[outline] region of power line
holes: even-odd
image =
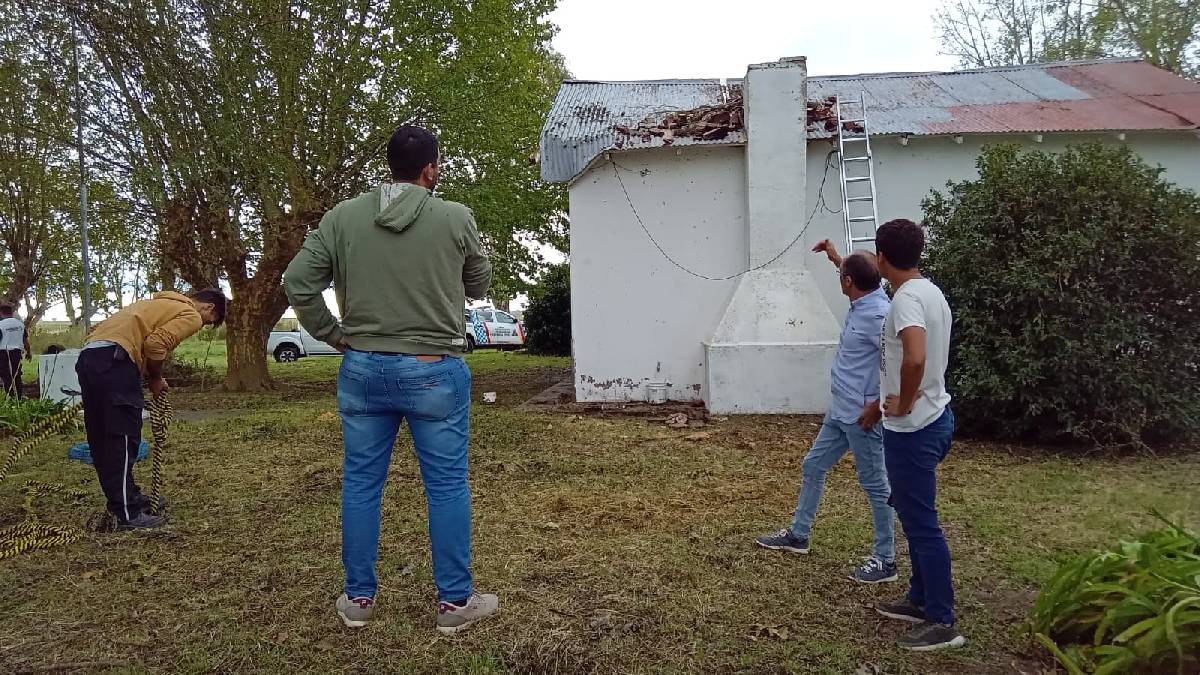
[[[832,165],[831,158],[836,151],[832,151],[826,156],[825,169],[818,191],[818,197],[814,206],[803,227],[793,240],[775,256],[763,264],[747,269],[732,275],[721,277],[714,277],[701,274],[686,267],[672,258],[650,232],[636,208],[620,175],[620,169],[632,173],[636,172],[620,165],[610,157],[609,161],[613,167],[614,173],[633,214],[647,237],[662,256],[675,267],[694,277],[709,281],[728,281],[769,266],[781,258],[795,246],[806,233],[817,213],[823,209],[832,213],[839,213],[829,209],[824,200],[823,191]]]

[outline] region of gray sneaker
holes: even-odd
[[[925,622],[926,618],[922,609],[916,606],[905,596],[902,598],[892,602],[881,602],[875,606],[876,611],[881,615],[889,618],[916,623],[920,623]]]
[[[961,647],[966,643],[965,639],[953,625],[926,621],[919,624],[898,640],[900,646],[913,651],[922,652],[933,651],[941,649]]]
[[[755,539],[756,544],[763,548],[801,554],[807,554],[809,550],[809,539],[796,537],[788,527],[775,533],[761,536]]]
[[[128,519],[118,516],[116,528],[119,531],[146,530],[159,528],[166,524],[167,520],[165,516],[159,515],[154,515],[143,512],[140,512],[132,518]]]
[[[336,609],[338,615],[347,627],[358,628],[366,626],[375,616],[375,602],[373,598],[365,597],[350,598],[344,593],[336,600]]]
[[[894,562],[888,563],[875,556],[870,556],[857,568],[852,571],[851,578],[857,582],[872,584],[898,581],[898,576],[897,568]]]
[[[471,596],[464,606],[460,606],[447,602],[439,602],[436,630],[440,633],[447,635],[454,635],[466,629],[475,623],[498,612],[498,596],[491,594],[480,594],[476,593]]]

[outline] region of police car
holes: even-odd
[[[520,349],[524,346],[525,338],[524,330],[519,320],[507,312],[489,307],[464,309],[466,351],[470,352],[477,348]]]

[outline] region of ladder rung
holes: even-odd
[[[874,241],[877,239],[874,237],[862,237],[860,238],[852,238],[850,242],[855,243],[870,241]]]
[[[864,177],[854,177],[846,178],[844,182],[851,183],[858,182],[862,182],[871,180],[871,176],[866,176]]]
[[[867,120],[864,118],[857,118],[853,119],[843,119],[839,120],[844,124],[851,123],[865,123]]]
[[[872,196],[862,196],[858,197],[853,197],[847,198],[846,202],[858,202],[873,201],[874,197]]]
[[[869,156],[862,157],[846,157],[841,160],[844,162],[851,162],[868,161],[872,158]]]
[[[840,137],[842,142],[861,141],[866,141],[868,137],[864,136],[844,136]]]
[[[864,216],[860,217],[853,217],[848,219],[851,223],[858,222],[867,222],[876,220],[874,216]]]

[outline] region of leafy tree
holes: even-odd
[[[58,139],[72,136],[73,125],[69,94],[69,72],[63,68],[64,55],[70,53],[69,34],[62,22],[40,13],[31,28],[14,2],[6,1],[0,5],[0,245],[2,261],[0,299],[14,303],[24,299],[45,276],[49,267],[63,255],[65,240],[75,225],[71,197],[76,194],[69,147]],[[35,32],[44,38],[40,44],[33,40]]]
[[[228,316],[229,390],[254,390],[271,386],[265,359],[265,339],[288,304],[280,286],[281,275],[307,232],[334,203],[358,193],[387,175],[382,149],[393,128],[411,121],[433,127],[443,139],[445,194],[474,206],[486,243],[499,251],[497,288],[512,287],[531,266],[529,251],[508,249],[517,234],[543,240],[557,232],[562,191],[539,184],[527,159],[557,83],[549,84],[562,63],[547,47],[553,30],[543,19],[554,8],[554,0],[499,1],[329,0],[184,0],[170,4],[108,0],[80,0],[80,19],[106,76],[99,84],[105,118],[98,121],[134,169],[134,189],[157,215],[162,284],[172,285],[177,275],[194,287],[227,280],[235,296]]]
[[[1196,76],[1200,71],[1200,0],[1101,0],[1095,3],[1076,0],[947,0],[933,18],[946,54],[957,57],[962,67],[990,67],[1075,59],[1090,59],[1111,56],[1136,56],[1165,69],[1184,75]]]
[[[526,331],[526,347],[531,354],[569,356],[572,352],[570,271],[568,262],[550,267],[541,280],[530,293],[530,301],[524,315],[524,323]]]
[[[1165,69],[1194,77],[1200,76],[1200,0],[1107,0],[1099,5],[1096,21],[1112,26],[1111,40],[1116,52],[1135,54]]]
[[[948,184],[947,193],[934,192],[923,204],[931,238],[925,270],[946,293],[955,317],[948,383],[964,428],[1009,438],[1063,439],[1138,444],[1195,437],[1200,419],[1200,207],[1200,196],[1162,180],[1161,169],[1148,166],[1127,148],[1086,143],[1057,155],[1004,145],[987,148],[978,158],[979,179]]]

